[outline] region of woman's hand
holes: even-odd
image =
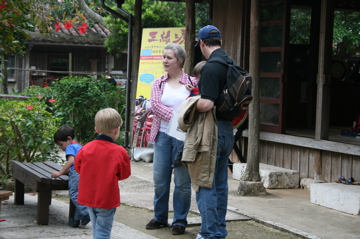
[[[186,89],[190,91],[192,91],[194,88],[195,87],[189,84],[187,86],[186,84]]]

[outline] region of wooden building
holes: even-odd
[[[92,75],[95,79],[107,72],[111,75],[124,76],[123,70],[126,68],[126,53],[120,58],[116,58],[112,54],[107,52],[104,42],[109,33],[107,29],[99,25],[95,25],[86,36],[78,32],[75,26],[69,30],[61,26],[60,32],[66,37],[61,38],[53,36],[43,35],[37,33],[31,34],[32,39],[26,42],[26,53],[22,56],[18,55],[9,58],[9,71],[8,88],[11,93],[13,88],[19,92],[32,85],[37,85],[42,87],[50,85],[53,79],[58,79],[65,76],[85,76]]]
[[[332,54],[334,12],[339,11],[347,11],[356,12],[360,11],[360,2],[356,0],[243,0],[232,1],[214,0],[210,2],[213,25],[217,26],[222,33],[223,41],[223,48],[237,63],[249,70],[250,42],[255,40],[259,45],[259,79],[254,79],[259,81],[260,123],[260,162],[285,168],[296,170],[300,172],[300,178],[311,178],[320,179],[326,182],[332,182],[342,176],[353,177],[356,181],[360,181],[360,133],[355,133],[350,137],[341,134],[353,128],[357,117],[360,113],[360,82],[353,77],[359,74],[359,58],[350,58],[336,59]],[[302,44],[292,44],[290,40],[292,15],[295,9],[301,9],[309,14],[309,42]],[[250,19],[255,18],[259,19],[260,35],[259,39],[250,33]],[[251,16],[251,5],[255,2],[259,3],[259,16]],[[246,143],[249,131],[244,130],[245,145],[243,149],[246,155]],[[253,120],[251,114],[248,120]]]

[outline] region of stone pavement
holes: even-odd
[[[229,232],[228,239],[243,238],[339,238],[360,238],[360,217],[340,212],[310,203],[310,192],[302,189],[287,189],[267,190],[268,195],[259,197],[240,196],[236,193],[239,181],[235,180],[229,174],[229,187],[228,228]],[[157,230],[146,230],[145,225],[152,218],[153,212],[152,163],[138,162],[132,161],[132,176],[128,179],[120,182],[121,198],[122,206],[118,208],[112,232],[112,238],[132,239],[163,238],[194,239],[199,227],[200,220],[193,193],[191,211],[189,215],[189,225],[184,235],[178,236],[173,236],[168,228]],[[46,226],[40,226],[36,224],[36,203],[37,197],[25,194],[25,205],[17,206],[13,204],[13,197],[1,207],[0,218],[6,221],[0,221],[0,238],[13,239],[37,238],[44,239],[59,238],[66,239],[91,238],[91,224],[81,228],[72,228],[67,225],[68,199],[54,198],[50,207],[50,224]],[[66,191],[57,191],[52,194],[68,195]],[[173,208],[170,201],[170,210]]]

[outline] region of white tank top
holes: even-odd
[[[171,88],[167,82],[165,82],[164,92],[163,93],[161,99],[161,103],[168,107],[169,108],[178,111],[180,110],[180,106],[182,102],[186,99],[187,99],[190,94],[190,92],[186,89],[185,85],[183,85],[179,88],[177,89]],[[163,132],[167,132],[169,124],[169,121],[161,120],[160,131]]]

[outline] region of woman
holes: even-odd
[[[182,71],[186,56],[184,48],[177,44],[172,43],[165,46],[163,53],[163,64],[166,74],[156,79],[152,86],[151,100],[152,110],[154,115],[150,138],[150,142],[154,142],[153,178],[154,180],[154,218],[146,225],[146,229],[157,229],[168,225],[168,209],[172,170],[174,170],[174,180],[175,186],[173,198],[174,218],[172,224],[172,235],[178,235],[184,234],[187,224],[187,215],[190,207],[191,195],[191,180],[187,168],[183,165],[173,169],[172,165],[183,146],[183,142],[166,134],[174,110],[178,110],[182,101],[189,97],[192,88],[197,87],[197,83],[194,78],[190,78],[187,74]]]

